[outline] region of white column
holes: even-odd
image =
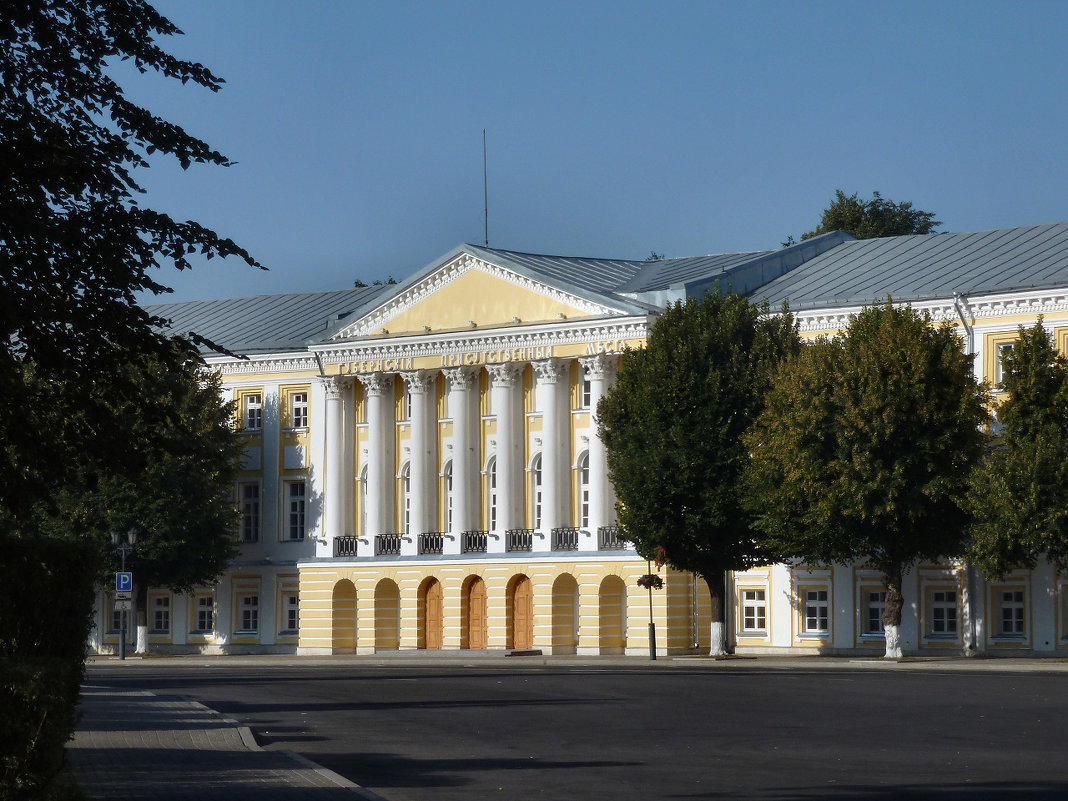
[[[614,493],[608,477],[605,446],[597,431],[596,411],[598,403],[610,385],[615,375],[616,367],[616,357],[604,354],[581,359],[581,364],[590,382],[591,394],[590,413],[589,452],[590,509],[589,520],[591,532],[596,539],[599,527],[612,524],[615,520],[614,507]]]
[[[319,379],[325,398],[325,466],[323,510],[323,535],[330,543],[336,537],[344,533],[345,488],[343,463],[344,447],[343,418],[343,385],[340,377],[330,376]]]
[[[473,423],[475,392],[477,370],[469,367],[447,369],[445,373],[448,384],[448,405],[453,427],[453,454],[452,458],[453,478],[453,531],[459,533],[476,528],[477,518],[473,513],[476,508],[475,500],[479,495],[477,453],[479,430]]]
[[[436,529],[436,525],[431,522],[433,513],[436,509],[436,473],[434,456],[436,440],[430,429],[430,412],[433,407],[434,374],[427,371],[412,371],[401,373],[411,400],[410,436],[409,443],[410,451],[411,535],[413,542],[417,543],[420,534]]]
[[[567,381],[567,362],[555,358],[533,363],[537,378],[538,406],[542,414],[542,483],[543,487],[542,526],[546,533],[554,527],[567,525],[568,519],[566,505],[569,499],[567,484],[569,461],[565,437],[567,430],[565,424]]]
[[[368,545],[373,547],[375,535],[393,532],[393,528],[389,500],[392,496],[393,471],[391,461],[386,459],[392,452],[391,444],[393,439],[392,389],[393,383],[392,375],[384,373],[371,373],[358,376],[365,389],[368,440],[366,510],[367,530],[363,533]]]
[[[491,409],[496,418],[496,442],[497,528],[503,530],[520,527],[521,513],[522,484],[519,477],[523,475],[522,467],[519,463],[519,439],[517,431],[520,397],[516,391],[523,366],[512,362],[492,365],[487,368],[491,379]],[[518,430],[522,433],[522,427],[518,425]]]

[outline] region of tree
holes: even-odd
[[[770,316],[740,296],[714,293],[699,301],[692,298],[669,307],[653,326],[644,348],[626,351],[620,376],[598,405],[598,431],[606,445],[609,473],[616,489],[622,537],[634,543],[639,554],[700,575],[708,585],[712,602],[712,654],[724,652],[725,572],[772,561],[772,555],[757,545],[748,517],[740,507],[739,480],[747,456],[739,438],[760,410],[772,367],[798,347],[798,336],[789,314]]]
[[[856,192],[848,196],[839,188],[832,203],[822,212],[820,225],[814,230],[803,234],[800,239],[804,240],[833,231],[844,231],[859,239],[930,233],[941,224],[933,213],[913,208],[912,203],[907,201],[898,203],[881,197],[879,192],[875,191],[872,198],[866,201],[860,198]],[[794,243],[791,236],[784,245]]]
[[[746,474],[746,505],[756,516],[755,525],[772,549],[809,564],[863,563],[883,573],[887,584],[884,618],[887,657],[901,657],[899,630],[903,600],[902,577],[917,560],[955,557],[963,551],[967,517],[958,502],[967,490],[969,474],[983,452],[986,390],[972,375],[972,356],[964,354],[961,339],[950,326],[934,327],[927,315],[888,303],[863,309],[837,337],[814,341],[776,371],[764,409],[744,441],[752,455]]]
[[[108,71],[109,64],[128,59],[141,72],[149,71],[217,91],[223,82],[203,66],[171,56],[155,40],[181,31],[141,0],[24,0],[7,4],[0,18],[0,278],[0,398],[5,399],[0,428],[6,458],[0,468],[0,503],[19,516],[63,483],[67,455],[91,449],[120,461],[124,451],[124,428],[105,408],[84,405],[84,398],[105,382],[114,398],[134,399],[139,388],[123,378],[130,353],[174,356],[162,323],[135,303],[136,292],[169,292],[153,272],[167,263],[186,270],[191,253],[239,257],[252,266],[260,266],[244,249],[193,221],[180,222],[142,205],[135,172],[157,154],[174,157],[185,168],[194,163],[229,165],[225,157],[179,127],[130,102]],[[60,430],[24,425],[24,399],[42,394],[64,422]]]
[[[1033,568],[1042,557],[1060,569],[1068,568],[1068,363],[1057,350],[1041,319],[1031,329],[1020,328],[1018,338],[1002,357],[1003,379],[999,387],[1008,394],[996,410],[1001,432],[975,472],[968,496],[968,505],[973,517],[969,558],[991,576],[1001,578],[1014,567]]]

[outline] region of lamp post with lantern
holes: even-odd
[[[126,599],[118,598],[115,603],[119,604],[120,622],[119,660],[125,660],[126,644],[126,629],[127,623],[126,612],[132,597],[132,576],[126,573],[125,564],[126,558],[134,553],[137,536],[137,530],[131,527],[126,533],[112,532],[111,537],[116,553],[120,556],[121,564],[120,573],[116,574],[116,597],[121,592],[126,594]]]

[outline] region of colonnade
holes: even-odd
[[[503,532],[523,528],[533,518],[536,537],[547,538],[554,527],[578,527],[589,535],[579,539],[578,550],[596,549],[598,529],[615,523],[614,494],[608,479],[604,445],[596,434],[595,409],[616,375],[617,357],[609,353],[578,358],[580,373],[589,383],[588,426],[575,427],[570,401],[571,359],[559,359],[321,377],[325,400],[325,463],[323,533],[328,539],[357,532],[361,542],[371,543],[376,535],[403,533],[399,553],[418,554],[420,533],[441,533],[444,537],[443,553],[460,553],[462,533],[482,529],[483,473],[491,458],[494,466],[495,519],[489,529],[488,552],[506,551]],[[572,514],[572,473],[582,452],[588,457],[588,512],[582,521]],[[524,419],[523,374],[527,363],[533,368],[533,417],[541,419],[528,436]],[[355,446],[354,385],[357,380],[363,386],[366,432],[363,446]],[[495,431],[483,440],[479,375],[484,368],[488,374],[489,420],[495,421]],[[532,459],[540,455],[540,502],[537,517],[528,506],[539,502],[530,491]],[[396,419],[395,376],[401,377],[410,410],[406,419]],[[439,418],[436,391],[438,374],[444,375],[447,413]],[[403,495],[394,490],[401,475],[409,490]],[[438,505],[452,503],[441,526]],[[439,438],[437,428],[450,423],[452,434]],[[409,427],[406,438],[396,435],[399,424]],[[362,506],[359,526],[354,510]]]

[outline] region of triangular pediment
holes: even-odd
[[[583,297],[465,253],[461,253],[421,276],[374,309],[346,325],[330,339],[336,340],[376,334],[400,335],[475,328],[483,329],[515,324],[608,315],[622,310]]]

